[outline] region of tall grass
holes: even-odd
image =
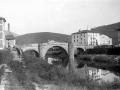
[[[48,81],[52,81],[53,83],[53,80],[55,84],[60,85],[64,83],[70,86],[77,87],[84,87],[82,88],[86,87],[87,90],[108,90],[113,89],[120,88],[120,87],[118,87],[120,83],[108,83],[110,84],[106,83],[102,84],[101,85],[95,81],[91,80],[88,78],[84,79],[78,75],[78,74],[74,72],[72,73],[66,72],[65,68],[60,67],[60,68],[56,66],[52,65],[49,65],[46,60],[39,58],[29,56],[25,55],[24,56],[24,62],[28,70],[32,73],[37,73],[37,75],[38,77]],[[63,90],[65,90],[64,84],[63,86]],[[35,81],[37,81],[36,79]],[[115,85],[117,86],[114,86]]]
[[[68,86],[72,86],[69,90],[73,87],[79,87],[86,88],[86,90],[107,90],[116,89],[120,89],[120,82],[114,83],[104,83],[100,85],[100,84],[94,81],[89,79],[89,78],[84,79],[80,77],[77,73],[73,72],[73,73],[66,72],[66,69],[62,67],[58,67],[53,65],[49,65],[46,60],[39,58],[38,58],[24,54],[23,57],[23,62],[15,61],[9,61],[8,65],[10,66],[15,76],[19,82],[20,84],[21,85],[28,90],[35,90],[35,86],[31,83],[34,82],[42,82],[42,80],[44,80],[51,83],[51,82],[59,86],[60,85],[62,85],[62,89],[64,90],[68,90],[69,89],[64,89],[67,87],[61,84],[66,84]],[[76,88],[76,89],[73,90],[80,90]],[[10,55],[9,53],[8,55]]]

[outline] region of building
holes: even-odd
[[[80,30],[77,32],[72,34],[72,43],[74,43],[76,45],[86,45],[86,46],[90,45],[97,46],[95,45],[100,45],[100,34],[98,33],[94,33],[88,30],[86,30],[80,31]]]
[[[0,18],[0,49],[4,49],[5,45],[5,22],[6,22],[5,18],[1,17]]]
[[[17,43],[15,41],[15,37],[11,34],[10,30],[10,26],[8,22],[8,30],[5,30],[5,27],[6,19],[2,17],[0,17],[0,49],[4,49],[9,47],[8,46],[14,47],[13,46]]]
[[[7,34],[9,35],[5,35],[6,40],[5,41],[5,45],[6,49],[8,46],[13,47],[15,44],[16,46],[16,41],[14,36],[11,34]]]
[[[102,34],[101,36],[99,33],[95,33],[88,30],[86,30],[80,31],[80,30],[77,32],[72,34],[72,43],[75,45],[82,45],[91,46],[104,45],[112,45],[112,38],[110,38],[107,36]]]
[[[101,36],[100,34],[100,45],[112,45],[112,38],[110,38],[107,36],[102,34]]]
[[[12,46],[16,45],[16,41],[14,36],[10,31],[10,24],[8,22],[8,29],[5,33],[5,39],[6,37],[5,43],[5,47],[9,47],[7,46],[14,47]]]

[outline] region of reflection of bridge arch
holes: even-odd
[[[53,46],[49,48],[48,48],[45,55],[46,61],[47,59],[49,63],[49,61],[50,59],[54,61],[52,61],[53,63],[53,64],[57,65],[61,65],[65,67],[66,67],[69,61],[69,58],[68,53],[65,49],[64,47],[58,46]],[[56,59],[58,61],[55,61]],[[55,60],[53,60],[54,58]],[[48,58],[49,58],[49,59],[48,59]]]
[[[32,55],[36,57],[39,57],[39,53],[35,50],[33,49],[29,49],[23,52],[26,53],[30,55]]]
[[[84,54],[84,52],[85,52],[83,48],[77,47],[74,52],[75,55]]]

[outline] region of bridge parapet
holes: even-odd
[[[23,52],[27,50],[32,49],[38,51],[38,45],[39,47],[38,43],[34,44],[29,44],[21,45],[17,45],[17,47],[22,49],[23,51]]]
[[[38,43],[34,44],[28,44],[20,45],[16,45],[19,47],[38,47]]]
[[[68,45],[68,43],[60,42],[50,42],[46,43],[39,44],[41,45],[39,46],[43,45],[41,46],[52,45]]]

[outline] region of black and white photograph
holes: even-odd
[[[0,0],[0,90],[120,90],[120,0]]]

